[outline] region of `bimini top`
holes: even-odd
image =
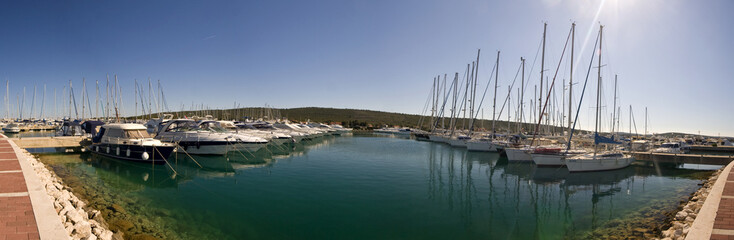
[[[147,129],[144,125],[140,124],[129,123],[127,124],[114,123],[112,124],[107,124],[102,126],[106,129],[113,129],[132,130],[147,130]]]

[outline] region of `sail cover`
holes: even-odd
[[[603,136],[601,136],[597,133],[595,133],[595,144],[603,143],[610,144],[621,144],[621,142],[619,142],[615,141],[613,137],[612,138],[608,138]]]

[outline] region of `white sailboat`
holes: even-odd
[[[566,165],[570,172],[577,172],[600,171],[619,169],[627,167],[634,161],[633,156],[617,151],[609,151],[598,153],[598,146],[601,143],[619,144],[612,139],[600,136],[598,132],[599,125],[599,121],[601,94],[601,51],[599,51],[598,77],[597,92],[597,102],[595,128],[594,138],[595,142],[594,152],[578,156],[567,158]],[[603,26],[600,26],[599,35],[599,49],[602,49],[602,40]]]

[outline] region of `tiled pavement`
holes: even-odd
[[[32,239],[40,239],[39,233],[34,213],[25,180],[17,157],[11,146],[6,139],[0,139],[0,240],[11,239],[15,240]]]

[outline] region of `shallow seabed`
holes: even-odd
[[[537,168],[530,164],[509,163],[496,153],[471,152],[441,144],[381,136],[328,137],[311,143],[299,144],[291,149],[268,149],[252,155],[246,153],[223,157],[194,157],[195,161],[181,155],[170,157],[171,167],[118,161],[87,154],[44,154],[39,157],[71,186],[76,194],[89,202],[89,206],[102,210],[111,229],[124,232],[126,238],[211,239],[564,239],[647,237],[661,227],[683,200],[698,189],[699,185],[711,172],[665,167],[634,166],[620,170],[591,173],[570,173],[564,168]]]

